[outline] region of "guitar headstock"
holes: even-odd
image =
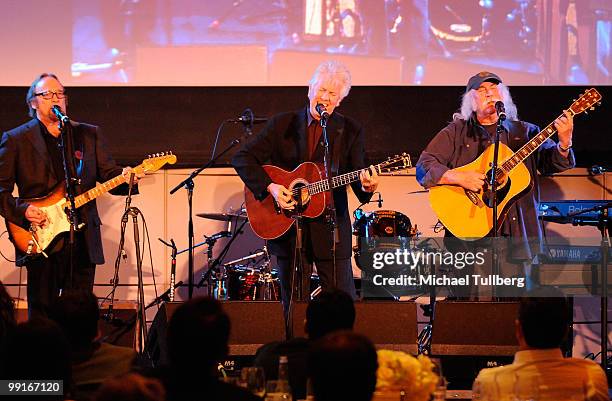
[[[142,173],[147,174],[154,172],[158,170],[166,164],[176,164],[177,158],[170,150],[169,152],[165,152],[153,154],[144,159],[140,165],[134,168],[138,173]]]
[[[403,154],[393,156],[382,162],[377,165],[378,173],[393,173],[408,169],[412,167],[410,155],[406,153],[401,153]]]
[[[600,105],[602,97],[600,93],[594,88],[592,88],[587,90],[576,100],[571,104],[570,109],[574,115],[584,112],[588,113],[588,110],[594,110],[595,105]]]

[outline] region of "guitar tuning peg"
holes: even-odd
[[[593,106],[592,107],[591,106],[589,110],[592,111],[595,109]]]
[[[148,153],[147,158],[151,158],[152,157],[150,153],[149,155]]]

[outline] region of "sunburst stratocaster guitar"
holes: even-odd
[[[10,238],[17,249],[30,255],[45,254],[52,246],[58,236],[70,230],[70,224],[66,212],[68,205],[64,182],[60,182],[49,195],[39,198],[22,200],[41,209],[47,215],[47,223],[43,226],[31,225],[29,231],[7,220],[6,223]],[[119,175],[75,197],[75,206],[78,208],[122,184],[126,183],[125,177]],[[148,174],[156,171],[166,164],[174,164],[177,159],[175,155],[169,154],[157,154],[146,159],[139,165],[133,168],[134,174]]]
[[[465,240],[475,240],[485,237],[492,231],[493,221],[492,198],[490,188],[485,184],[484,188],[478,193],[453,185],[440,185],[429,188],[431,205],[441,223],[455,236]],[[499,183],[498,192],[498,224],[500,227],[512,203],[530,190],[532,184],[530,174],[523,161],[556,132],[553,122],[551,123],[515,152],[503,143],[499,144],[499,162],[495,177]],[[484,173],[490,178],[492,173],[491,169],[494,153],[494,145],[490,145],[475,161],[456,169],[460,171],[474,171]],[[599,92],[592,88],[587,91],[569,107],[568,111],[574,116],[593,108],[602,98]]]
[[[302,199],[301,213],[303,217],[314,218],[322,214],[327,204],[326,195],[329,187],[328,182],[324,177],[323,171],[317,164],[310,162],[304,162],[291,172],[272,165],[263,165],[264,169],[273,182],[284,186],[292,192],[294,200]],[[296,212],[291,210],[281,209],[276,205],[272,196],[268,196],[262,201],[257,200],[249,189],[245,186],[245,205],[252,230],[260,237],[264,239],[274,239],[279,237],[289,230],[294,221],[292,217]],[[404,153],[373,166],[379,174],[384,173],[397,172],[411,167],[410,155]],[[338,188],[359,180],[359,175],[362,170],[359,170],[337,176],[332,178],[332,188]]]

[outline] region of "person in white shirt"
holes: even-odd
[[[515,333],[519,343],[519,350],[515,355],[513,363],[505,366],[481,370],[473,385],[473,399],[502,401],[507,400],[552,400],[557,401],[572,400],[609,401],[607,380],[603,369],[593,361],[577,358],[564,358],[560,348],[568,333],[571,320],[571,311],[565,298],[559,291],[538,289],[528,293],[529,297],[521,298]]]

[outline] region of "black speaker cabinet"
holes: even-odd
[[[431,345],[431,354],[441,360],[443,373],[449,382],[449,389],[471,389],[473,381],[481,369],[508,364],[512,362],[514,353],[518,350],[518,343],[515,336],[515,322],[518,312],[518,302],[476,302],[444,301],[436,303]]]

